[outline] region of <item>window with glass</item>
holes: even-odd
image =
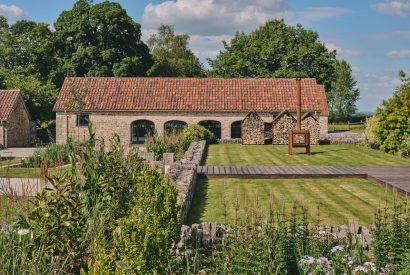
[[[79,127],[87,127],[89,124],[89,115],[87,114],[79,114],[81,115],[77,115],[76,120],[76,126]]]
[[[155,126],[153,122],[148,120],[137,120],[139,121],[134,121],[131,126],[131,140],[133,144],[142,144],[146,141],[146,137],[149,133],[150,135],[154,134],[155,128]]]

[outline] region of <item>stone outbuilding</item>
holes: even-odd
[[[255,112],[253,111],[254,112],[249,112],[242,122],[241,128],[242,134],[242,144],[245,145],[254,145],[263,144],[265,143],[264,130],[264,122],[262,118]]]
[[[96,77],[88,78],[66,78],[62,87],[54,109],[56,113],[56,143],[65,143],[68,137],[81,141],[88,138],[88,124],[92,123],[96,136],[107,139],[117,134],[125,145],[144,143],[146,134],[155,131],[160,135],[174,128],[180,129],[190,125],[198,124],[210,129],[220,141],[238,140],[242,138],[242,122],[252,109],[266,125],[271,125],[273,118],[278,116],[284,110],[288,110],[288,114],[293,117],[296,112],[296,79],[264,78],[150,78],[143,77],[125,78],[100,78]],[[310,112],[318,115],[321,136],[327,134],[328,109],[324,86],[317,84],[315,79],[301,79],[302,97],[302,113]],[[276,128],[288,129],[287,125],[278,126],[280,122],[287,124],[286,119],[275,122]]]
[[[0,147],[24,147],[30,145],[31,135],[30,116],[19,90],[0,90]]]

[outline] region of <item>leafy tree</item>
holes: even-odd
[[[47,128],[51,124],[54,119],[53,107],[56,100],[57,94],[57,88],[53,84],[49,83],[42,83],[37,77],[33,75],[27,76],[11,73],[6,76],[5,84],[8,89],[17,89],[21,90],[23,99],[25,102],[32,119],[37,122],[38,126],[42,128]]]
[[[13,25],[8,25],[6,19],[0,17],[0,88],[7,89],[17,89],[21,90],[23,98],[27,106],[33,120],[37,121],[37,124],[42,127],[47,128],[54,119],[54,114],[52,110],[57,94],[57,89],[53,82],[52,72],[57,65],[57,61],[53,34],[46,24],[23,20],[17,22]]]
[[[406,150],[410,139],[410,78],[405,78],[405,75],[402,71],[400,75],[402,78],[403,84],[395,91],[392,98],[384,101],[382,107],[377,109],[375,116],[378,118],[379,124],[376,131],[376,134],[380,143],[380,149],[386,152],[393,153]]]
[[[0,25],[0,67],[12,71],[13,73],[27,76],[36,74],[41,81],[46,82],[49,78],[51,71],[57,66],[56,49],[53,34],[47,24],[33,22],[24,20],[16,22],[15,24],[10,26],[2,18]]]
[[[332,89],[329,95],[329,101],[331,112],[331,117],[334,119],[346,119],[355,113],[357,109],[356,106],[356,102],[359,98],[360,92],[356,85],[357,85],[357,81],[353,78],[352,74],[352,70],[349,64],[344,60],[335,62],[335,73],[334,78],[332,84]]]
[[[118,3],[108,2],[109,1],[93,5],[91,1],[85,0],[78,0],[71,10],[62,12],[54,25],[56,30],[55,34],[58,45],[58,52],[63,61],[63,65],[58,73],[65,75],[78,76],[145,76],[147,71],[152,65],[152,59],[149,53],[148,47],[140,40],[141,36],[140,25],[132,20]]]
[[[225,50],[220,52],[218,56],[213,60],[208,60],[214,71],[213,74],[220,77],[309,77],[316,78],[319,83],[324,84],[329,91],[334,73],[335,52],[331,52],[319,41],[319,37],[317,33],[313,31],[304,29],[300,24],[295,27],[286,25],[283,20],[271,20],[256,30],[249,34],[237,33],[230,43],[223,42]]]
[[[151,36],[147,43],[153,56],[155,63],[148,73],[152,76],[171,77],[188,77],[203,76],[203,69],[201,64],[198,59],[188,47],[188,41],[190,37],[188,35],[184,34],[177,35],[171,26],[161,25],[158,29],[158,33]]]

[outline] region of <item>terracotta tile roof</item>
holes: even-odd
[[[325,86],[323,85],[318,85],[318,97],[320,101],[320,107],[321,115],[324,116],[329,116],[329,110],[328,105],[327,98],[325,90]]]
[[[152,110],[163,111],[167,110],[188,111],[232,111],[236,110],[243,111],[270,111],[295,110],[296,106],[296,79],[250,78],[224,79],[219,78],[66,78],[62,87],[57,101],[54,107],[55,111],[73,110],[73,88],[84,95],[84,111],[121,111]],[[324,90],[319,89],[315,79],[302,79],[302,109],[306,111],[322,111],[323,107]]]
[[[14,107],[17,101],[20,96],[20,91],[16,90],[0,90],[0,120],[5,121],[9,118],[9,116],[13,110]]]

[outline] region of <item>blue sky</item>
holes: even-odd
[[[337,50],[339,58],[347,60],[353,68],[361,93],[361,98],[358,103],[358,111],[373,112],[383,99],[390,97],[393,91],[400,83],[397,72],[401,69],[410,73],[410,0],[377,0],[373,1],[363,0],[256,0],[175,0],[171,1],[127,0],[120,0],[121,5],[126,9],[129,15],[142,25],[144,40],[162,23],[173,25],[176,31],[187,33],[191,36],[190,46],[205,64],[207,57],[214,57],[222,47],[222,40],[229,40],[236,31],[249,32],[270,18],[284,18],[288,24],[300,23],[305,27],[317,31],[322,42],[326,43],[328,48]],[[0,15],[5,15],[12,22],[19,19],[27,19],[52,24],[63,10],[70,9],[75,1],[71,0],[58,1],[54,0],[0,0]]]

